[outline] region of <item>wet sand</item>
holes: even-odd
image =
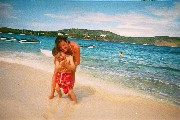
[[[178,120],[180,117],[180,108],[171,104],[159,101],[153,100],[148,98],[126,94],[116,98],[107,94],[102,94],[88,84],[84,85],[77,82],[75,84],[74,90],[78,101],[78,105],[74,106],[72,101],[69,100],[65,94],[61,99],[59,99],[56,92],[54,99],[50,100],[49,101],[48,97],[50,93],[50,88],[52,73],[17,64],[12,63],[0,62],[0,111],[0,120],[19,120],[23,119],[34,120],[96,120],[156,120]],[[86,80],[85,78],[78,77],[78,79]]]

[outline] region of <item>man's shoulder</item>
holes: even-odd
[[[78,44],[79,43],[77,43],[73,41],[71,41],[70,44],[76,49],[80,48]]]

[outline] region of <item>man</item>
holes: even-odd
[[[73,60],[75,65],[75,71],[72,72],[73,86],[75,81],[75,76],[76,68],[80,63],[80,48],[78,44],[76,42],[72,41],[68,41],[66,37],[60,36],[58,36],[55,41],[55,44],[57,48],[65,53],[73,56]]]

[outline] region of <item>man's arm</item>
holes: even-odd
[[[77,44],[74,49],[74,62],[75,66],[78,66],[80,63],[80,48],[78,44]]]
[[[74,71],[76,66],[75,65],[73,59],[73,57],[71,56],[69,56],[69,60],[70,64],[68,67],[68,69]]]

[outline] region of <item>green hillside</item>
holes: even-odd
[[[55,37],[59,34],[66,36],[70,38],[76,38],[78,39],[93,40],[91,39],[100,40],[108,41],[117,42],[133,43],[140,44],[145,44],[163,46],[173,46],[180,47],[180,37],[159,36],[151,37],[127,37],[118,35],[109,31],[100,30],[96,30],[78,29],[73,28],[71,29],[66,29],[55,31],[37,31],[22,29],[15,29],[3,27],[0,29],[1,32],[5,32],[10,33],[8,32],[19,34],[21,33],[34,35],[45,36],[51,36]]]

